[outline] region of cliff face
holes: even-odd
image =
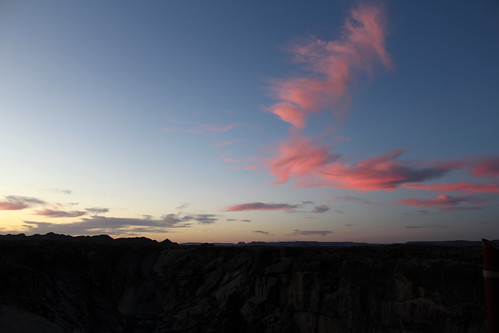
[[[307,248],[180,246],[143,241],[137,242],[14,239],[0,241],[0,332],[334,332],[486,332],[485,309],[480,247],[445,247],[414,245],[336,248]]]

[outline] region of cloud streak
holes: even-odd
[[[458,192],[460,191],[477,193],[478,192],[499,193],[499,184],[486,183],[482,183],[466,182],[462,181],[457,183],[433,184],[408,184],[404,185],[405,188],[418,189],[435,192]]]
[[[172,228],[183,228],[191,226],[190,222],[195,222],[203,224],[215,223],[218,219],[216,214],[200,214],[188,216],[182,216],[179,214],[167,214],[158,219],[152,219],[149,215],[142,218],[123,218],[99,216],[93,216],[86,218],[81,218],[79,222],[61,223],[55,223],[32,221],[24,221],[24,225],[28,230],[29,233],[39,233],[41,234],[51,232],[61,233],[71,235],[90,235],[106,233],[112,235],[131,235],[135,232],[163,233]]]
[[[359,191],[393,190],[407,183],[426,181],[438,178],[447,173],[449,169],[439,166],[423,167],[400,160],[399,157],[405,152],[401,150],[394,150],[382,155],[356,162],[350,163],[342,159],[341,155],[329,151],[328,146],[312,144],[312,141],[294,133],[290,141],[281,144],[277,156],[267,161],[267,165],[272,173],[277,179],[277,183],[285,183],[292,177],[296,178],[300,187],[327,187],[358,190]]]
[[[41,211],[38,211],[34,214],[53,218],[72,217],[77,217],[82,216],[87,214],[87,212],[83,211],[62,211],[49,209],[45,209]]]
[[[222,133],[230,131],[230,130],[241,126],[240,124],[235,123],[231,123],[229,124],[224,126],[220,126],[208,124],[203,124],[199,127],[188,130],[188,133],[193,134],[205,134],[211,132],[218,133]]]
[[[324,213],[330,210],[330,207],[329,207],[325,205],[321,205],[319,206],[315,206],[314,209],[314,213]]]
[[[473,210],[482,208],[477,206],[483,205],[486,201],[475,198],[472,193],[461,194],[463,195],[454,196],[441,194],[433,198],[428,199],[410,198],[399,200],[394,202],[395,204],[412,206],[419,207],[437,207],[443,210],[447,210],[464,209],[464,210],[471,209]],[[474,206],[460,206],[463,204],[470,204]]]
[[[334,233],[333,231],[325,230],[299,230],[295,229],[293,233],[293,235],[312,236],[326,236]]]
[[[109,212],[109,210],[108,208],[104,208],[94,207],[92,208],[85,208],[86,211],[90,213],[97,214],[102,213],[100,214]]]
[[[0,210],[20,210],[24,209],[29,208],[36,205],[46,205],[46,202],[42,200],[35,198],[22,196],[10,195],[6,196],[4,201],[0,201]]]
[[[271,90],[273,97],[279,102],[265,109],[277,115],[282,120],[297,128],[305,127],[307,115],[326,109],[332,111],[339,120],[345,116],[336,107],[342,98],[348,95],[348,89],[356,74],[363,72],[372,73],[375,63],[380,63],[387,68],[391,68],[391,60],[385,46],[386,37],[384,14],[381,7],[363,5],[352,10],[343,27],[342,39],[331,41],[326,41],[312,38],[307,42],[294,45],[290,49],[296,62],[304,64],[306,75],[278,80],[273,80]]]
[[[298,207],[298,205],[293,205],[282,203],[274,204],[270,204],[259,202],[253,202],[247,203],[238,204],[227,207],[224,211],[229,212],[241,211],[262,210],[267,211],[278,210],[282,210],[289,211],[294,209]]]
[[[333,201],[341,201],[352,202],[356,202],[366,204],[370,204],[370,201],[366,199],[360,198],[355,196],[347,195],[340,195]]]

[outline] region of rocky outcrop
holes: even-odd
[[[291,332],[486,332],[485,309],[480,246],[393,245],[369,247],[249,247],[181,246],[167,242],[159,243],[145,239],[115,240],[104,238],[67,238],[53,236],[46,238],[11,237],[0,239],[0,332]]]

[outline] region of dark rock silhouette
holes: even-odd
[[[0,332],[271,332],[486,332],[485,301],[483,285],[481,248],[473,243],[456,246],[423,245],[419,244],[403,245],[331,247],[283,247],[261,246],[222,247],[213,245],[183,246],[168,241],[158,242],[142,238],[112,240],[109,236],[77,237],[50,234],[33,236],[15,235],[0,236]]]

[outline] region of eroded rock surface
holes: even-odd
[[[486,323],[480,246],[464,246],[391,245],[368,247],[318,247],[310,248],[179,246],[168,242],[158,243],[142,239],[121,241],[104,238],[67,238],[54,236],[47,238],[12,237],[0,240],[0,332],[9,332],[290,332],[486,332]]]

